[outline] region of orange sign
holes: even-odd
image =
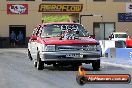
[[[86,74],[85,69],[84,71],[84,67],[83,69],[80,65],[79,67],[79,71],[78,69],[79,74],[77,74],[76,79],[77,83],[81,85],[83,85],[87,83],[122,83],[120,84],[125,83],[130,83],[131,81],[131,76],[128,74]]]
[[[81,4],[48,4],[42,3],[44,4],[40,4],[39,8],[39,12],[81,12],[83,7],[83,5]]]

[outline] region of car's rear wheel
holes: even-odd
[[[39,53],[37,55],[37,69],[39,70],[43,70],[44,68],[44,62],[42,61],[41,60]]]
[[[34,61],[34,67],[37,67],[37,63],[38,62]]]
[[[33,60],[31,54],[29,50],[28,51],[28,58],[31,60]]]
[[[100,68],[100,60],[97,60],[92,63],[93,70],[99,70]]]

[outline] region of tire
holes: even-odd
[[[38,62],[34,61],[34,67],[37,67],[37,63]]]
[[[33,60],[31,54],[29,50],[28,51],[28,58],[32,61]]]
[[[44,62],[42,61],[41,60],[39,53],[37,55],[37,69],[39,70],[43,70],[44,68]]]
[[[99,70],[100,68],[100,60],[97,60],[92,63],[93,70]]]
[[[83,65],[80,63],[75,63],[71,65],[73,70],[78,70],[79,66]]]

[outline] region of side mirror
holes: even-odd
[[[115,35],[111,35],[111,38],[114,38]]]
[[[112,38],[110,35],[109,38]]]
[[[112,38],[112,36],[109,36],[109,40],[113,39]]]

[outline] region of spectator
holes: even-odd
[[[10,35],[10,40],[11,38],[10,42],[11,40],[11,47],[13,45],[14,47],[16,44],[15,45],[16,41],[16,35],[14,31],[12,31]]]
[[[22,32],[20,31],[17,37],[19,45],[20,44],[24,43],[23,42],[24,36]]]

